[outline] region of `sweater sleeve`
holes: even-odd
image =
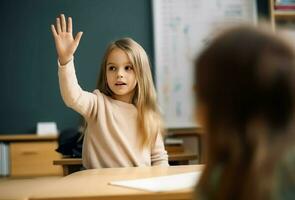
[[[152,166],[159,165],[165,166],[169,166],[168,162],[168,158],[167,151],[165,149],[163,139],[161,135],[162,134],[158,134],[154,144],[151,151],[151,162]]]
[[[90,118],[96,116],[97,112],[97,94],[92,93],[82,90],[78,82],[75,71],[74,63],[73,59],[65,65],[60,65],[59,61],[58,64],[58,72],[60,89],[61,95],[66,105],[79,113],[86,118]]]

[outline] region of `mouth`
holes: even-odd
[[[115,83],[116,86],[120,86],[127,85],[126,83],[119,81]]]

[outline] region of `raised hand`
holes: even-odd
[[[51,28],[54,39],[59,61],[61,65],[64,65],[71,60],[78,46],[83,33],[84,32],[78,32],[75,38],[73,38],[72,29],[72,18],[68,16],[68,20],[67,24],[66,21],[65,17],[62,13],[57,19],[56,17],[56,29],[54,25],[51,25]]]

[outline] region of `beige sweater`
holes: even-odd
[[[168,157],[164,147],[162,136],[159,133],[152,147],[141,150],[140,145],[139,134],[137,130],[137,109],[133,104],[129,104],[121,101],[115,100],[97,90],[92,93],[82,90],[78,83],[75,72],[74,64],[73,60],[63,66],[60,66],[58,71],[61,94],[66,105],[81,114],[86,120],[88,124],[84,139],[82,157],[84,167],[88,169],[94,168],[115,167],[145,166],[158,165],[168,165]]]

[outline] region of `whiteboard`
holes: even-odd
[[[153,0],[153,15],[155,58],[155,78],[159,104],[164,117],[165,123],[167,128],[190,128],[198,126],[195,119],[195,103],[193,87],[193,63],[195,58],[212,36],[217,30],[224,27],[229,24],[238,23],[257,23],[257,13],[256,0],[162,0]]]

